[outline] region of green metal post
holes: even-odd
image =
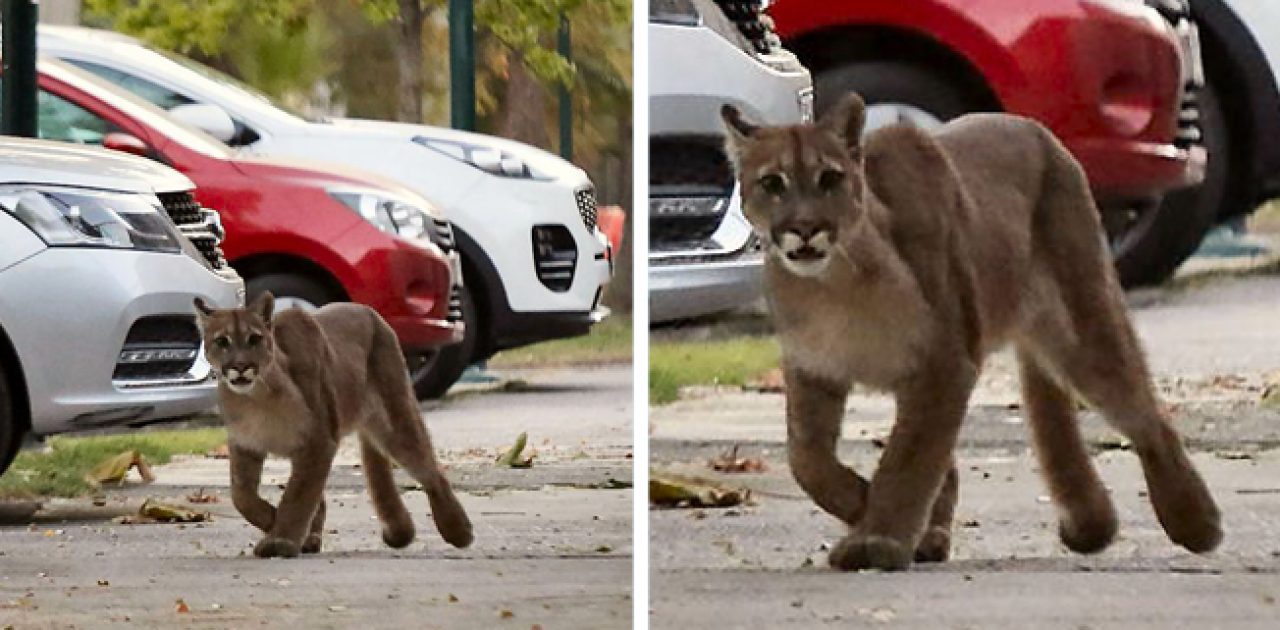
[[[572,95],[569,85],[561,84],[559,88],[559,106],[560,154],[565,160],[572,161],[573,157],[573,130],[572,107]],[[558,36],[558,53],[567,60],[572,60],[571,51],[571,38],[570,23],[567,16],[561,15]]]
[[[473,0],[449,0],[448,9],[450,53],[451,99],[451,123],[454,128],[463,130],[474,131],[476,126],[475,65],[475,47],[474,4]]]
[[[2,10],[3,28],[3,77],[0,83],[3,93],[0,99],[0,134],[35,138],[37,134],[36,32],[38,13],[38,0],[3,0]]]

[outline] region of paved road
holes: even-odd
[[[790,478],[782,448],[782,395],[715,391],[653,411],[653,455],[657,469],[752,488],[755,505],[715,510],[657,510],[651,512],[653,628],[727,628],[853,626],[920,628],[1277,628],[1280,612],[1280,450],[1280,410],[1258,402],[1280,366],[1280,277],[1263,276],[1188,282],[1173,290],[1147,291],[1130,296],[1161,389],[1195,451],[1194,457],[1224,510],[1227,539],[1213,556],[1190,555],[1166,541],[1148,504],[1136,456],[1117,447],[1116,437],[1097,417],[1087,413],[1083,422],[1122,519],[1120,539],[1106,552],[1089,558],[1069,553],[1056,539],[1056,519],[1028,449],[1010,359],[998,356],[984,376],[963,435],[959,461],[962,473],[953,561],[900,574],[837,574],[826,568],[826,549],[846,533],[842,525],[814,507]],[[866,393],[852,398],[845,421],[841,455],[866,475],[880,453],[873,440],[887,434],[893,403]],[[770,467],[764,474],[723,476],[709,470],[705,461],[736,442],[745,454],[762,456]]]
[[[19,628],[188,627],[413,628],[565,627],[628,628],[631,624],[631,459],[631,372],[626,367],[510,373],[508,385],[428,406],[425,418],[476,528],[476,543],[466,551],[451,548],[441,540],[428,519],[425,495],[414,489],[404,495],[419,527],[418,542],[399,552],[382,546],[353,448],[344,448],[329,483],[329,529],[323,554],[294,560],[258,560],[250,552],[258,536],[230,506],[225,460],[192,458],[156,469],[157,484],[112,492],[102,507],[83,501],[49,502],[32,522],[0,527],[0,624]],[[120,525],[111,519],[135,511],[145,497],[162,497],[179,503],[200,486],[221,501],[203,506],[214,514],[212,523],[183,525]],[[533,469],[496,470],[491,457],[523,430],[537,451]],[[288,471],[287,462],[269,462],[263,484],[273,501]],[[178,598],[184,601],[190,612],[176,612]]]

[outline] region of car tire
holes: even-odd
[[[869,61],[848,64],[823,71],[815,77],[815,108],[819,115],[834,105],[849,92],[858,92],[868,106],[900,104],[922,110],[943,122],[983,108],[961,87],[929,70],[913,64],[893,61]]]
[[[419,400],[437,399],[442,397],[459,379],[475,357],[481,331],[478,312],[468,286],[465,283],[460,292],[461,296],[463,319],[466,325],[463,339],[459,342],[431,352],[414,355],[408,358],[411,377],[415,393]]]
[[[295,306],[313,310],[340,299],[329,289],[319,282],[302,275],[283,273],[261,275],[249,279],[246,284],[247,301],[251,302],[264,291],[270,291],[276,299],[276,312]]]
[[[1195,252],[1206,234],[1216,222],[1227,196],[1231,162],[1228,132],[1217,95],[1212,85],[1207,85],[1200,95],[1201,128],[1204,145],[1209,154],[1204,180],[1200,185],[1166,194],[1158,205],[1146,211],[1149,215],[1139,214],[1130,233],[1109,234],[1116,266],[1122,285],[1127,288],[1159,284],[1171,277],[1180,265]]]
[[[0,474],[7,470],[20,449],[27,432],[26,425],[18,417],[5,366],[0,363]]]

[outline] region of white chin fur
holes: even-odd
[[[246,384],[237,384],[226,381],[225,384],[233,393],[244,395],[249,394],[253,389],[256,384],[256,380]]]
[[[787,271],[796,276],[808,278],[814,278],[820,276],[825,272],[829,265],[831,256],[829,254],[818,260],[792,260],[785,255],[780,253],[778,257]]]

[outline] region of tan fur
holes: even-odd
[[[271,317],[273,298],[265,293],[246,309],[212,310],[197,298],[196,307],[209,361],[219,375],[219,399],[229,435],[232,493],[235,506],[247,520],[266,534],[255,548],[255,555],[288,557],[320,551],[325,513],[323,490],[341,438],[353,432],[359,435],[365,476],[375,510],[383,524],[383,540],[392,547],[404,547],[414,539],[414,527],[391,473],[393,459],[424,487],[437,528],[448,543],[463,548],[472,542],[471,523],[440,469],[408,379],[405,361],[393,331],[375,311],[360,304],[332,304],[310,314],[295,308]],[[258,495],[263,462],[268,453],[291,460],[292,472],[278,507],[272,506]]]
[[[782,348],[787,387],[788,454],[794,476],[816,503],[851,526],[851,534],[831,551],[831,564],[838,569],[902,569],[911,562],[947,559],[957,483],[952,454],[972,389],[987,355],[1011,342],[1017,349],[1033,441],[1052,496],[1061,511],[1061,539],[1078,552],[1096,552],[1110,543],[1117,529],[1116,514],[1085,449],[1076,421],[1072,390],[1090,401],[1136,446],[1158,518],[1172,540],[1197,553],[1214,549],[1222,538],[1217,507],[1158,403],[1105,246],[1099,218],[1082,169],[1050,132],[1031,120],[996,114],[966,116],[929,133],[909,127],[886,127],[861,140],[865,106],[852,94],[815,125],[768,128],[748,124],[732,106],[723,112],[748,218],[767,243],[766,292]],[[897,402],[897,420],[879,466],[869,484],[835,457],[846,395],[854,381],[892,392]]]

